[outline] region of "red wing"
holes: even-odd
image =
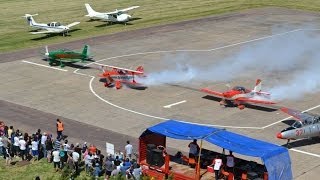
[[[140,71],[138,71],[130,69],[123,68],[114,66],[108,65],[98,63],[94,63],[105,67],[107,67],[119,70],[123,70],[129,72],[131,72],[137,74],[144,74],[144,72]]]
[[[211,90],[207,88],[202,88],[201,91],[203,92],[210,93],[208,94],[213,95],[220,98],[224,98],[223,93]]]
[[[248,104],[253,103],[254,105],[259,104],[276,104],[276,102],[264,100],[250,98],[246,98],[240,97],[241,98],[237,98],[236,101],[241,101]]]

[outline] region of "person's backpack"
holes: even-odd
[[[60,151],[59,155],[62,159],[65,155],[65,152],[64,151]]]

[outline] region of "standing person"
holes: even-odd
[[[10,126],[8,130],[8,138],[11,139],[12,134],[14,131],[13,126]]]
[[[60,168],[60,154],[59,150],[55,148],[53,152],[52,151],[53,159],[54,167],[57,172]]]
[[[126,158],[127,158],[131,159],[133,151],[133,147],[130,143],[130,141],[127,141],[127,145],[125,146],[125,150]]]
[[[64,129],[64,125],[58,117],[57,122],[57,139],[61,139],[63,135],[62,133]]]
[[[53,148],[53,144],[52,140],[50,136],[47,136],[47,138],[45,144],[46,148],[45,146],[47,156],[46,157],[48,162],[51,163],[51,157]]]
[[[79,155],[80,160],[81,158],[81,154],[82,154],[81,150],[83,149],[80,148],[80,144],[78,143],[76,143],[76,147],[75,145],[74,151],[78,153]]]
[[[31,141],[32,151],[32,155],[34,159],[35,160],[33,161],[38,160],[39,153],[38,148],[39,146],[37,137],[36,135],[33,139],[32,143]]]
[[[215,172],[215,179],[217,180],[219,179],[220,171],[222,164],[222,160],[217,154],[216,157],[213,161],[212,165],[215,167],[213,168]]]
[[[188,145],[189,149],[189,158],[194,158],[198,155],[200,148],[198,144],[197,145],[197,140],[195,139],[194,138],[193,142],[192,142]]]
[[[46,143],[47,138],[48,138],[46,133],[45,131],[41,137],[41,142],[40,140],[41,146],[41,147],[44,159],[45,158],[47,158],[47,154]]]
[[[234,169],[235,161],[234,157],[232,153],[232,151],[230,151],[228,156],[226,157],[227,161],[226,165],[227,167],[227,171],[231,172],[235,172],[233,171]]]
[[[2,135],[4,134],[2,133],[0,133],[0,155],[3,156],[4,156],[5,152],[6,153],[3,146],[3,137],[6,137]]]
[[[5,148],[5,153],[6,165],[10,165],[12,160],[12,152],[10,147],[6,147],[8,148]]]
[[[27,160],[27,151],[26,149],[27,143],[21,135],[20,138],[20,139],[18,143],[19,143],[20,153],[23,161],[26,160]]]
[[[106,174],[105,178],[108,179],[110,178],[111,174],[111,173],[113,170],[113,164],[110,157],[108,157],[110,156],[106,157],[105,166],[106,169],[105,176]]]
[[[15,156],[18,156],[19,152],[19,132],[16,132],[13,140],[13,152]]]
[[[75,175],[79,174],[78,173],[79,165],[79,161],[80,155],[77,151],[73,151],[72,153],[72,157],[74,165],[75,171]]]

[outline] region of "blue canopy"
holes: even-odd
[[[276,145],[266,142],[254,139],[241,135],[235,133],[229,132],[223,129],[205,126],[173,120],[169,120],[148,128],[149,131],[168,137],[176,139],[186,140],[201,139],[209,142],[225,149],[232,151],[236,153],[245,155],[247,156],[260,157],[264,163],[267,169],[270,180],[288,180],[293,179],[292,174],[290,157],[287,149],[281,146]]]

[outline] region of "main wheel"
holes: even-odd
[[[242,110],[246,107],[243,105],[238,105],[238,107],[241,111]]]

